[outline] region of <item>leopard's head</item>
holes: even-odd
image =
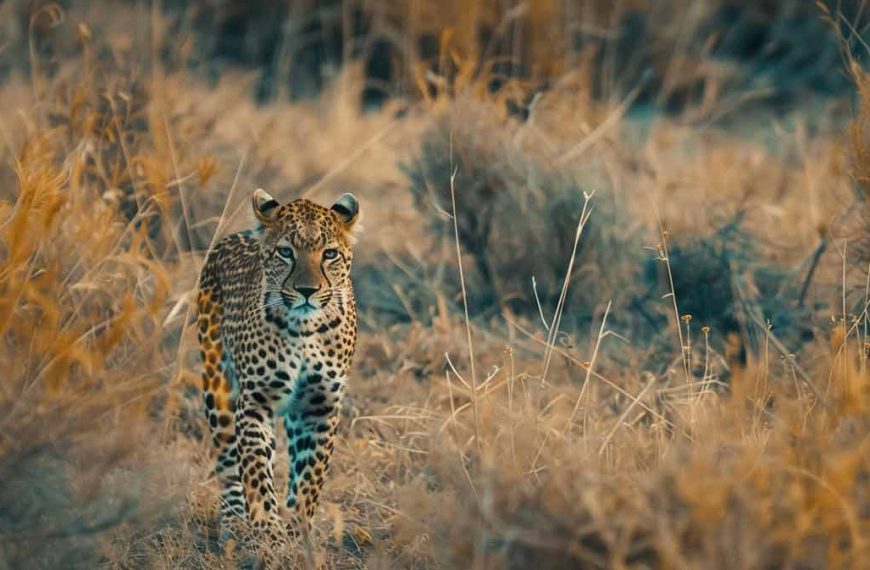
[[[260,231],[266,292],[271,298],[278,299],[291,311],[303,313],[326,308],[336,303],[351,291],[350,273],[353,255],[351,247],[354,241],[353,230],[359,218],[359,203],[352,194],[344,194],[330,207],[325,207],[303,198],[282,205],[262,189],[256,189],[252,199],[254,213],[261,225]]]

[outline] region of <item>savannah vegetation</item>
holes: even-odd
[[[0,12],[0,568],[248,568],[263,555],[279,568],[860,568],[870,561],[870,79],[866,76],[868,8],[861,2],[710,0],[603,1],[337,0],[318,2],[5,0]],[[360,198],[363,228],[353,264],[362,327],[336,452],[312,532],[274,553],[241,539],[217,546],[217,490],[201,400],[193,308],[195,280],[209,246],[224,234],[251,226],[250,194],[258,185],[285,202],[303,196],[327,204],[348,190]]]

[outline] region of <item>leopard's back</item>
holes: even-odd
[[[226,237],[219,241],[208,256],[199,283],[200,299],[203,295],[215,297],[217,306],[213,308],[219,313],[219,337],[230,354],[236,351],[245,336],[246,328],[250,327],[251,307],[257,303],[262,287],[262,270],[259,254],[259,244],[251,232],[240,232]]]

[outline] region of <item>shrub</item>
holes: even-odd
[[[454,231],[449,215],[451,211],[451,173],[455,171],[454,189],[459,240],[471,263],[468,291],[474,311],[485,313],[502,308],[529,315],[538,314],[531,279],[537,281],[537,291],[545,314],[555,308],[571,255],[575,233],[584,202],[584,189],[569,172],[546,166],[513,144],[510,124],[499,124],[486,104],[464,102],[438,121],[423,137],[419,155],[403,166],[416,206],[430,221],[437,239],[453,241]],[[617,305],[634,289],[641,246],[619,208],[601,190],[593,198],[594,211],[580,241],[566,305],[566,323],[587,321],[599,306],[612,298]],[[458,284],[452,281],[453,293]]]
[[[632,300],[632,307],[645,317],[645,332],[654,337],[658,335],[662,346],[673,343],[672,334],[667,325],[674,320],[673,306],[666,296],[671,290],[671,278],[681,320],[680,326],[699,338],[701,329],[708,326],[710,348],[717,352],[726,353],[740,365],[745,365],[747,358],[760,355],[764,350],[765,325],[769,323],[774,334],[794,351],[813,338],[820,323],[814,318],[826,305],[813,298],[806,298],[804,288],[810,263],[793,270],[762,257],[757,238],[744,228],[740,215],[711,233],[668,238],[669,264],[663,263],[661,257],[650,258],[646,264],[646,291]],[[657,351],[651,355],[650,366],[658,371],[672,364],[664,355],[668,351]]]

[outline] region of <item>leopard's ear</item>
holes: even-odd
[[[348,232],[352,230],[359,217],[359,205],[358,201],[354,195],[349,193],[344,193],[331,207],[331,211],[337,220],[344,228]]]
[[[274,220],[279,204],[271,195],[261,188],[257,188],[254,192],[252,198],[252,204],[254,213],[258,220],[263,223],[270,223]]]

